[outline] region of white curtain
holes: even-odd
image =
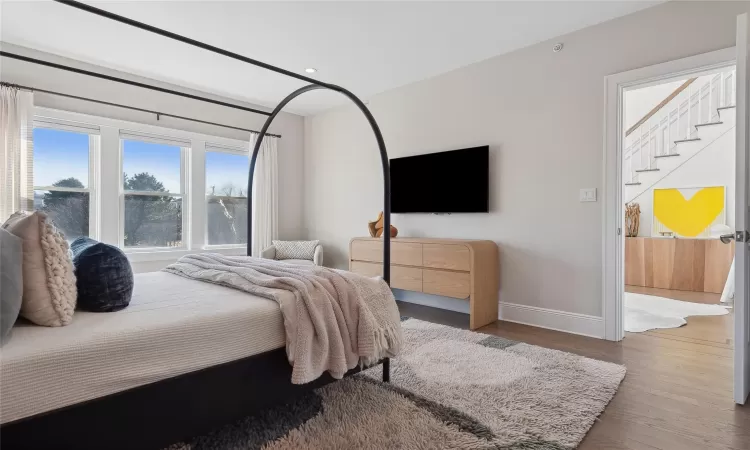
[[[277,152],[278,138],[265,136],[262,141],[256,163],[253,190],[253,213],[252,246],[251,252],[253,256],[259,257],[263,249],[271,245],[273,240],[278,239],[278,181]],[[254,147],[258,135],[253,135],[250,142],[251,152]]]
[[[0,90],[0,223],[4,222],[15,211],[33,209],[33,97],[31,92],[23,91],[11,86],[1,85]]]

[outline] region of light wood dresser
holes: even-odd
[[[470,328],[475,329],[494,322],[498,319],[499,261],[497,245],[493,241],[480,240],[436,239],[418,238],[398,238],[391,239],[391,287],[400,289],[469,300]],[[382,238],[355,238],[350,241],[350,254],[349,271],[368,276],[382,275],[383,247]]]

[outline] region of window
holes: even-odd
[[[247,243],[247,215],[248,211],[247,196],[247,179],[249,167],[249,158],[247,152],[207,146],[205,156],[206,214],[206,245],[237,245]]]
[[[122,135],[122,151],[123,225],[122,242],[125,248],[184,247],[183,236],[183,197],[184,193],[183,160],[183,144],[129,135]]]
[[[49,124],[37,123],[33,131],[34,150],[33,159],[34,209],[46,212],[67,240],[71,241],[78,237],[92,235],[91,219],[95,216],[92,213],[91,164],[92,148],[98,140],[98,136],[76,131],[70,131],[74,127],[48,128]]]
[[[34,110],[33,151],[28,171],[20,175],[31,181],[23,208],[45,211],[70,242],[81,235],[123,248],[132,262],[171,260],[188,251],[200,251],[206,247],[227,254],[240,254],[248,239],[246,227],[248,206],[246,182],[249,165],[247,141],[46,108],[36,106]]]

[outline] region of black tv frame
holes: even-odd
[[[394,161],[407,159],[428,157],[432,155],[439,155],[447,153],[462,152],[483,149],[487,151],[487,181],[485,198],[486,202],[483,210],[469,211],[410,211],[398,210],[398,201],[394,210],[393,198],[391,201],[391,212],[401,214],[431,214],[440,215],[463,214],[473,214],[486,213],[490,212],[489,204],[490,190],[489,168],[490,158],[490,145],[477,146],[437,152],[425,153],[389,159],[389,166]],[[393,189],[393,178],[391,175],[391,193],[394,194]],[[398,196],[398,191],[394,193]]]

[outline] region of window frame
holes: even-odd
[[[249,167],[250,148],[247,143],[242,146],[229,146],[212,142],[206,142],[204,149],[203,178],[204,182],[203,197],[204,195],[203,203],[204,207],[203,216],[203,224],[204,230],[203,235],[204,243],[202,248],[207,250],[220,249],[247,249],[247,242],[238,244],[208,244],[208,219],[207,208],[209,195],[206,192],[205,180],[207,179],[207,168],[205,155],[210,152],[215,153],[222,153],[240,156],[247,158]],[[247,194],[248,201],[255,190]],[[252,214],[252,211],[248,211],[248,214]],[[220,196],[212,196],[215,197],[222,197]],[[231,197],[234,198],[241,198],[239,197]]]
[[[119,187],[118,197],[119,203],[119,214],[118,247],[127,253],[145,253],[186,250],[191,248],[189,240],[190,233],[189,196],[187,189],[189,174],[188,154],[191,150],[191,141],[177,140],[173,138],[123,129],[119,131],[119,179],[118,183]],[[145,196],[176,197],[181,199],[182,233],[181,246],[163,247],[158,246],[148,247],[126,247],[124,242],[125,208],[125,195]],[[180,193],[153,191],[130,191],[124,189],[124,166],[125,152],[124,145],[126,140],[180,147]]]
[[[89,194],[89,223],[88,238],[98,240],[100,236],[99,203],[99,191],[98,187],[99,173],[99,163],[101,147],[100,143],[101,139],[99,127],[89,123],[72,121],[54,117],[49,117],[35,113],[33,117],[33,124],[32,131],[38,128],[66,132],[84,134],[88,135],[88,182],[86,188],[68,188],[33,184],[33,191],[79,192]]]

